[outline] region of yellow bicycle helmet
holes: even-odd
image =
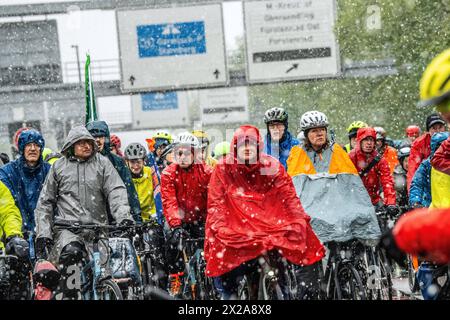
[[[420,81],[420,101],[418,105],[420,107],[426,107],[434,104],[440,112],[450,112],[450,48],[449,48],[434,58],[424,72]]]
[[[354,137],[356,136],[357,132],[357,130],[364,127],[368,127],[368,126],[365,122],[361,121],[355,121],[351,123],[347,129],[348,134],[349,138]]]
[[[191,133],[196,137],[197,137],[201,144],[202,149],[203,148],[206,148],[210,143],[207,133],[201,130],[195,130]]]
[[[163,139],[167,140],[171,144],[173,141],[171,134],[165,131],[160,131],[151,137],[155,140],[156,139]]]

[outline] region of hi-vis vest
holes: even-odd
[[[291,177],[300,174],[315,174],[321,172],[327,172],[331,174],[344,173],[348,173],[358,175],[358,172],[350,158],[343,148],[337,144],[322,151],[322,153],[317,153],[314,151],[306,151],[303,146],[295,146],[292,148],[287,161],[288,173]]]
[[[444,173],[432,167],[431,172],[431,192],[432,202],[430,208],[450,208],[450,175]]]

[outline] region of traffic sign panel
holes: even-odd
[[[199,98],[202,124],[233,123],[238,123],[248,121],[249,117],[248,110],[248,96],[247,87],[234,87],[230,88],[199,90]]]
[[[222,8],[220,4],[198,6],[157,9],[118,11],[117,13],[123,92],[144,92],[162,90],[171,90],[183,88],[192,88],[225,85],[228,81],[226,65],[222,15]]]
[[[246,33],[247,65],[248,81],[251,83],[327,77],[336,76],[340,73],[339,54],[334,32],[335,8],[335,0],[279,0],[277,1],[254,1],[244,2],[244,14]]]
[[[132,98],[133,124],[133,128],[160,128],[162,123],[164,126],[171,127],[180,126],[188,124],[188,109],[186,92],[166,91],[168,92],[155,92],[133,95]]]

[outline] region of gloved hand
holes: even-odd
[[[394,205],[388,205],[386,208],[387,214],[392,218],[396,218],[399,214],[400,210],[399,210],[398,206]]]
[[[424,206],[419,203],[414,203],[411,207],[411,209],[417,209],[424,208],[422,207]]]
[[[47,253],[50,252],[53,245],[53,240],[49,238],[41,237],[43,238],[37,238],[35,244],[35,248],[36,258],[39,259],[48,260]]]
[[[379,245],[380,247],[385,249],[387,256],[391,258],[395,261],[402,267],[406,269],[407,268],[406,259],[406,254],[398,248],[397,244],[396,244],[394,236],[392,232],[392,229],[388,229],[382,236],[380,240]]]
[[[124,227],[126,227],[131,226],[135,224],[134,221],[127,219],[122,220],[119,224],[119,226]]]
[[[17,235],[9,236],[6,240],[6,245],[5,249],[6,253],[12,255],[16,256],[20,259],[25,260],[29,258],[29,245],[27,241],[21,237]]]
[[[183,246],[184,245],[183,240],[187,238],[189,235],[189,234],[186,230],[181,227],[177,227],[172,230],[172,234],[170,240],[171,245],[173,246],[177,246],[180,244],[180,240]]]

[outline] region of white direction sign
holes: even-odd
[[[133,129],[146,128],[154,128],[169,127],[186,126],[189,124],[188,113],[188,105],[186,92],[167,91],[165,92],[155,92],[132,95]]]
[[[248,112],[248,96],[247,87],[234,87],[230,88],[199,90],[199,98],[202,124],[234,123],[236,123],[248,121],[249,117]]]
[[[226,65],[222,12],[221,4],[172,8],[122,11],[117,11],[117,22],[118,28],[123,92],[166,90],[224,85],[228,80]]]
[[[335,20],[335,0],[278,0],[276,1],[254,1],[244,2],[244,13],[246,36],[248,79],[252,83],[300,79],[306,79],[336,76],[340,73],[339,53],[333,29]]]

